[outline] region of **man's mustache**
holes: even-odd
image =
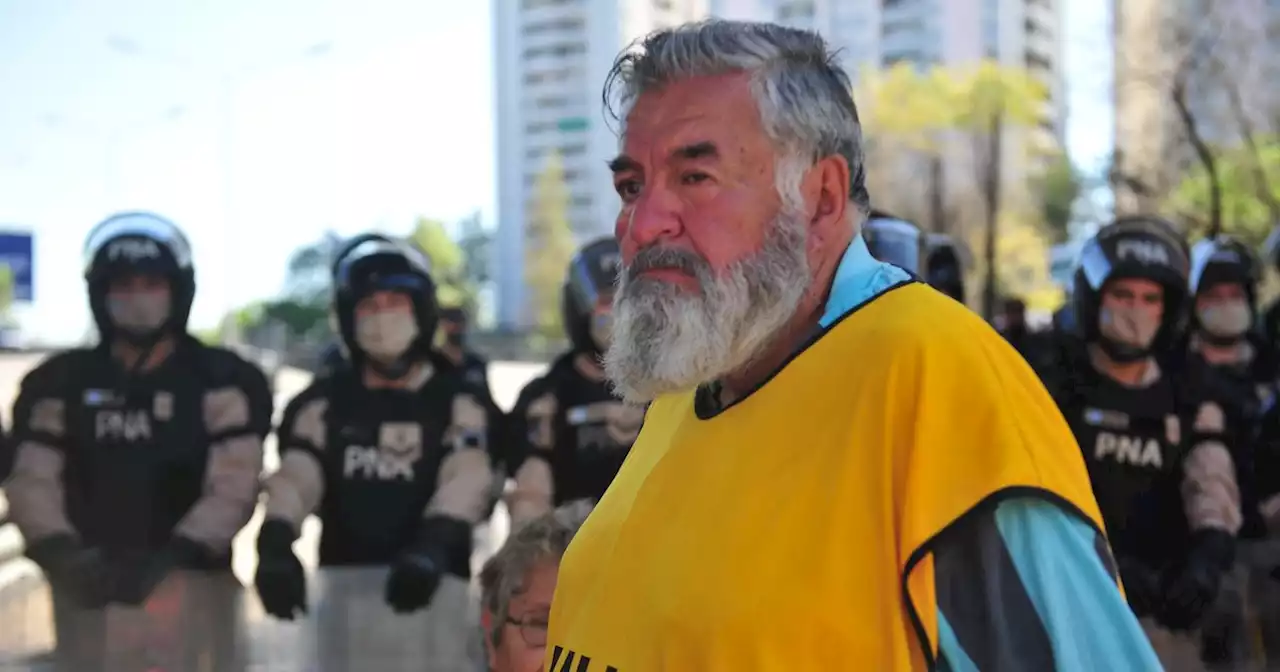
[[[655,270],[677,270],[701,279],[707,277],[710,273],[710,268],[708,262],[692,252],[675,248],[657,247],[649,247],[639,251],[631,262],[623,269],[623,279],[627,281],[634,280],[636,276],[642,273]]]

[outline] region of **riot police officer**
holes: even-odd
[[[6,488],[12,517],[27,540],[27,555],[42,567],[54,590],[89,608],[110,601],[141,602],[170,569],[230,570],[231,540],[250,518],[256,505],[264,439],[271,424],[272,396],[262,371],[229,351],[203,345],[185,331],[196,288],[191,249],[176,225],[152,213],[130,212],[112,216],[92,230],[85,245],[85,273],[91,310],[102,340],[97,347],[65,351],[49,358],[25,377],[13,411],[16,461]]]
[[[485,395],[465,383],[432,355],[431,345],[438,318],[435,289],[425,256],[407,244],[385,239],[367,239],[346,250],[335,265],[334,305],[350,364],[330,377],[316,380],[287,405],[278,434],[282,466],[267,482],[266,518],[258,538],[259,567],[254,581],[266,611],[286,620],[306,609],[305,579],[301,565],[291,548],[305,517],[316,512],[323,524],[319,555],[320,566],[390,566],[384,600],[396,612],[409,612],[428,606],[445,573],[469,578],[473,526],[487,513],[493,496],[494,469],[489,453],[499,411],[485,404]]]
[[[1274,399],[1276,368],[1273,355],[1255,336],[1256,293],[1260,275],[1260,263],[1244,243],[1225,235],[1199,241],[1192,247],[1189,284],[1192,300],[1191,327],[1181,360],[1173,363],[1183,370],[1178,374],[1193,393],[1224,401],[1227,441],[1235,462],[1243,521],[1239,536],[1244,539],[1259,539],[1267,536],[1259,500],[1259,464],[1266,471],[1275,471],[1274,461],[1266,450],[1257,452],[1264,442],[1276,444],[1275,432],[1268,438],[1261,435],[1263,415]],[[1202,625],[1206,658],[1216,663],[1243,662],[1247,651],[1240,586],[1230,586],[1217,605],[1212,618]]]
[[[873,209],[863,226],[862,234],[870,252],[878,260],[896,265],[915,275],[921,274],[925,250],[925,237],[917,225],[883,211]]]
[[[1075,276],[1073,297],[1083,345],[1056,375],[1045,378],[1081,446],[1129,601],[1140,617],[1150,617],[1166,628],[1182,631],[1193,626],[1216,596],[1222,577],[1231,564],[1240,517],[1234,468],[1225,437],[1224,409],[1218,403],[1189,394],[1180,381],[1163,370],[1157,356],[1169,350],[1179,337],[1188,296],[1188,262],[1186,248],[1170,225],[1155,217],[1130,217],[1104,228],[1085,246]]]
[[[469,322],[466,310],[461,306],[443,307],[440,313],[440,330],[443,336],[438,350],[445,360],[456,368],[457,372],[471,384],[488,392],[490,388],[487,375],[488,363],[484,358],[467,347],[467,339]]]
[[[929,234],[926,238],[926,258],[924,272],[924,280],[934,288],[961,303],[966,303],[966,291],[964,277],[966,255],[962,246],[950,236],[945,234]]]
[[[584,246],[570,262],[562,292],[562,319],[572,347],[555,361],[545,375],[529,383],[522,391],[510,415],[514,454],[508,463],[517,486],[507,501],[514,521],[522,521],[546,512],[553,506],[580,499],[599,499],[612,481],[639,432],[645,409],[623,403],[612,395],[600,359],[611,338],[613,286],[621,261],[617,242],[612,237],[599,239]]]
[[[340,337],[337,333],[340,329],[335,315],[331,314],[329,322],[333,339],[324,346],[319,353],[316,374],[321,377],[334,375],[349,365],[347,354]],[[393,241],[394,239],[378,232],[364,232],[342,242],[337,247],[330,262],[330,278],[336,277],[338,263],[348,251],[366,241]]]

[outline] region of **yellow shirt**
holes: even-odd
[[[570,547],[562,562],[552,613],[546,669],[594,672],[860,670],[924,670],[926,639],[931,661],[937,648],[935,598],[928,542],[980,502],[1006,496],[1044,496],[1102,527],[1083,462],[1068,427],[1033,372],[998,335],[970,311],[924,285],[913,283],[885,291],[839,320],[757,391],[710,419],[696,417],[693,392],[659,399],[650,407],[643,429],[621,471]]]

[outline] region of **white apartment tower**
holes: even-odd
[[[1065,89],[1063,78],[1062,0],[494,0],[499,217],[495,246],[499,325],[509,328],[521,328],[524,301],[523,254],[525,211],[535,181],[552,150],[560,153],[572,199],[571,222],[580,239],[610,233],[618,205],[605,162],[617,152],[617,141],[602,112],[601,87],[617,53],[631,41],[659,28],[707,17],[769,21],[817,31],[841,51],[844,65],[854,78],[862,67],[880,67],[903,61],[926,65],[966,63],[989,57],[1038,72],[1051,93],[1035,142],[1060,147],[1065,127]],[[1019,143],[1006,143],[1006,154],[1024,154]],[[1006,166],[1026,165],[1010,155]]]
[[[611,233],[618,205],[606,164],[617,152],[617,140],[602,111],[602,84],[618,52],[634,40],[654,30],[706,17],[708,0],[495,0],[494,10],[498,196],[499,217],[495,248],[495,272],[498,288],[498,319],[500,327],[520,328],[524,317],[523,235],[526,209],[534,184],[552,152],[560,153],[572,202],[569,220],[580,240]]]

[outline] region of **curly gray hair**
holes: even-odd
[[[764,130],[780,150],[779,183],[799,179],[792,167],[797,164],[806,169],[824,157],[838,154],[846,160],[850,172],[849,197],[863,215],[869,212],[869,195],[866,188],[861,127],[849,78],[838,63],[838,56],[817,33],[766,23],[710,20],[657,31],[632,44],[615,61],[604,86],[603,98],[606,112],[625,129],[625,119],[640,94],[684,78],[742,72],[750,73],[752,88]],[[785,164],[790,175],[783,174]]]
[[[508,619],[511,599],[525,589],[524,582],[529,572],[542,561],[559,560],[593,507],[592,501],[580,500],[565,505],[521,525],[513,531],[499,551],[486,562],[480,574],[482,607],[493,615],[493,627],[489,635],[495,646],[500,643],[502,624]]]

